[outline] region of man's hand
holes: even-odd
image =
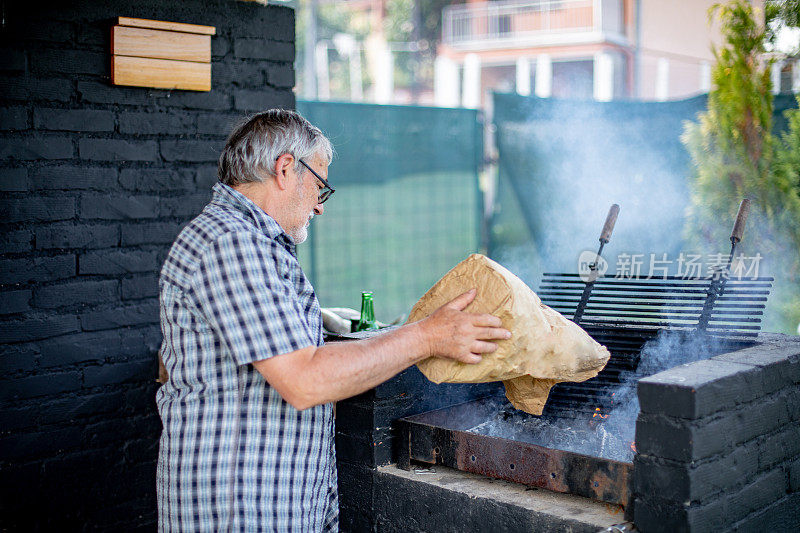
[[[487,341],[507,339],[511,337],[511,332],[501,327],[502,323],[499,318],[489,314],[468,313],[463,311],[474,299],[477,293],[476,289],[471,289],[440,308],[428,317],[418,322],[418,325],[429,355],[452,359],[471,364],[479,363],[482,359],[481,354],[490,353],[496,350],[497,344]]]

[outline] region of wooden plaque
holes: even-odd
[[[115,26],[112,30],[112,54],[126,56],[177,60],[210,63],[211,59],[210,42],[211,37],[207,35],[187,34],[177,32],[129,27]]]
[[[216,33],[216,27],[190,24],[151,20],[126,17],[118,17],[118,25],[123,26],[156,29],[188,33],[211,35]]]
[[[111,50],[112,54],[112,84],[167,89],[180,89],[200,91],[211,91],[211,37],[216,31],[214,27],[189,24],[119,17],[118,24],[112,28]]]
[[[112,84],[119,85],[149,87],[163,89],[182,89],[200,91],[211,91],[211,64],[194,62],[122,56],[112,56]]]

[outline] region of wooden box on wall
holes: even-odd
[[[111,70],[112,84],[167,89],[180,89],[200,91],[211,91],[211,37],[216,31],[215,27],[189,24],[123,17],[119,17],[117,25],[112,27],[111,44],[112,61]]]

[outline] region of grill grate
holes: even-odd
[[[664,278],[631,277],[627,278],[597,278],[585,304],[580,321],[581,327],[625,325],[666,329],[703,329],[713,334],[755,337],[760,329],[763,312],[773,281],[772,277],[761,277],[750,279],[728,279],[720,293],[715,296],[707,326],[700,328],[702,312],[716,281],[712,278],[693,278],[669,276]],[[562,273],[544,273],[538,293],[542,302],[568,317],[575,314],[587,284],[578,274]]]
[[[740,344],[756,337],[760,328],[765,306],[773,281],[771,277],[727,280],[720,293],[718,280],[711,278],[691,278],[685,277],[645,278],[641,277],[615,278],[598,277],[587,292],[587,283],[576,273],[544,273],[538,293],[542,302],[568,317],[575,316],[577,308],[583,303],[579,324],[597,341],[609,349],[611,357],[605,368],[596,377],[581,383],[560,383],[553,388],[544,411],[544,416],[581,418],[592,414],[599,405],[604,411],[614,407],[613,395],[638,367],[643,345],[661,332],[693,334],[699,331],[718,341],[728,339]],[[702,320],[712,292],[714,299],[705,325]]]

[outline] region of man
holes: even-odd
[[[219,178],[211,203],[180,232],[162,269],[160,281],[161,321],[164,340],[160,353],[170,378],[156,394],[163,425],[157,475],[160,531],[325,531],[338,529],[337,477],[335,468],[333,402],[368,390],[422,359],[435,355],[474,364],[496,347],[491,341],[511,336],[496,317],[462,312],[475,296],[474,290],[461,296],[426,319],[367,340],[323,345],[319,303],[296,258],[294,245],[305,241],[311,217],[324,213],[323,203],[333,191],[326,179],[333,148],[321,132],[293,111],[271,110],[253,117],[233,131],[220,157]]]

